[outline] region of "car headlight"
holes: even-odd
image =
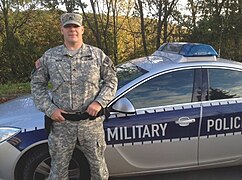
[[[19,133],[21,130],[20,128],[10,127],[0,127],[0,143],[1,143],[5,141]]]

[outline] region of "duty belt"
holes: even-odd
[[[82,113],[78,112],[73,114],[61,113],[61,114],[66,120],[75,121],[85,120],[89,119],[90,120],[94,120],[97,116],[95,117],[90,115],[86,112]]]
[[[92,120],[96,119],[98,117],[105,115],[106,119],[110,115],[108,109],[104,108],[102,108],[98,113],[96,116],[92,116],[90,115],[86,112],[83,113],[79,112],[73,113],[67,114],[69,113],[61,113],[63,117],[67,120],[73,121],[88,120],[86,119]]]

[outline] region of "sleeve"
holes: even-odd
[[[103,107],[106,107],[109,102],[113,99],[116,93],[118,80],[117,77],[116,73],[116,69],[111,59],[103,53],[102,54],[103,59],[102,57],[101,69],[101,73],[102,85],[99,93],[95,100],[96,101]]]
[[[48,69],[46,65],[46,57],[44,54],[42,57],[35,62],[35,68],[31,75],[31,93],[33,97],[34,102],[38,110],[42,111],[43,112],[49,117],[51,117],[52,114],[57,108],[52,102],[48,89],[48,85],[49,79]]]

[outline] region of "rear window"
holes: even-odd
[[[209,100],[225,99],[236,98],[241,98],[242,96],[242,72],[240,71],[225,69],[210,69],[208,70],[209,74]]]

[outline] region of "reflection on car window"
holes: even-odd
[[[122,64],[118,66],[117,67],[118,86],[118,89],[122,87],[126,84],[130,82],[140,76],[146,73],[147,73],[147,71],[129,62],[127,63]]]
[[[209,100],[226,99],[233,98],[237,98],[242,97],[242,72],[237,71],[233,70],[223,69],[209,69]]]
[[[135,88],[131,91],[124,97],[126,97],[130,100],[136,109],[139,108],[157,107],[158,106],[169,105],[183,103],[187,103],[191,102],[192,97],[193,85],[194,74],[194,70],[183,70],[181,71],[171,72],[157,77],[150,80],[146,82]]]

